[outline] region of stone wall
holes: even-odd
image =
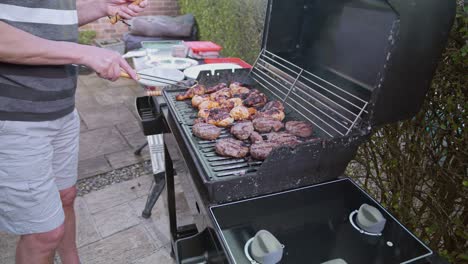
[[[97,32],[97,38],[121,38],[122,34],[128,31],[128,26],[120,22],[114,25],[110,24],[109,19],[107,18],[102,18],[94,22],[81,27],[80,26],[80,30],[93,30]],[[179,6],[177,0],[149,0],[150,4],[146,11],[140,15],[160,15],[175,16],[179,14]]]

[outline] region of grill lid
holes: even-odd
[[[420,110],[448,36],[455,13],[455,1],[425,0],[397,1],[377,0],[269,0],[264,33],[263,48],[355,94],[361,95],[369,100],[369,114],[365,117],[371,125],[379,125],[409,118],[413,116]]]

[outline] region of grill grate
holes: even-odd
[[[363,114],[368,114],[366,108],[369,101],[347,91],[317,75],[307,71],[266,50],[262,50],[250,72],[250,76],[261,86],[279,100],[283,100],[284,104],[310,122],[323,133],[322,134],[331,137],[348,135],[361,118]]]
[[[190,143],[191,143],[194,149],[198,150],[203,157],[201,160],[205,163],[204,168],[210,170],[207,175],[210,177],[223,177],[241,175],[252,172],[256,172],[262,163],[261,161],[255,161],[248,158],[242,159],[223,157],[220,156],[215,153],[215,141],[202,140],[192,135],[192,127],[198,112],[188,103],[191,101],[177,101],[175,98],[180,91],[167,91],[168,97],[169,98],[168,102],[175,110],[177,118],[181,124],[185,134],[191,137]],[[223,129],[220,138],[227,138],[231,136],[227,129]]]

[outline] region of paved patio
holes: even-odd
[[[170,247],[168,220],[164,192],[154,208],[150,220],[140,217],[152,182],[151,172],[133,180],[110,185],[101,190],[95,191],[78,198],[76,202],[77,220],[77,240],[82,264],[117,264],[174,263],[169,255]],[[134,101],[136,96],[142,95],[142,90],[131,80],[120,80],[114,83],[103,80],[93,74],[79,77],[76,104],[81,117],[81,134],[79,164],[79,180],[141,162],[149,158],[149,151],[145,149],[141,158],[133,156],[133,149],[146,141],[139,127]],[[187,171],[175,148],[170,148],[171,155],[175,160],[177,201],[181,201],[177,206],[180,224],[188,224],[193,220],[181,187]],[[16,236],[0,233],[0,264],[14,264]]]
[[[134,104],[136,96],[142,96],[144,92],[134,81],[126,79],[120,79],[115,82],[106,81],[93,74],[79,77],[76,101],[76,106],[79,112],[81,119],[81,133],[79,163],[79,178],[85,178],[140,162],[149,157],[147,147],[143,153],[143,159],[133,155],[133,150],[145,142],[146,138],[142,134],[138,120],[138,116]]]

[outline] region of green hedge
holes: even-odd
[[[386,126],[376,132],[369,142],[361,147],[354,163],[348,167],[348,174],[356,178],[374,197],[378,197],[381,203],[390,210],[407,226],[452,263],[468,263],[468,128],[468,36],[468,8],[460,0],[457,15],[446,50],[441,59],[423,108],[414,119]]]
[[[178,0],[182,13],[191,13],[195,16],[199,29],[199,36],[200,40],[210,40],[222,45],[224,49],[221,55],[226,56],[240,57],[250,63],[253,63],[261,48],[261,39],[264,22],[264,16],[266,8],[266,0]]]

